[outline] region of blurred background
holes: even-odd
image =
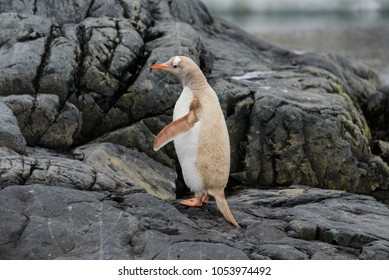
[[[202,0],[213,16],[220,17],[233,22],[241,28],[257,37],[289,50],[302,51],[330,52],[337,53],[355,61],[368,65],[378,73],[383,83],[389,84],[389,0]]]

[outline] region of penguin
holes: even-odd
[[[183,56],[174,56],[164,63],[150,66],[152,69],[164,71],[176,77],[182,84],[183,90],[175,105],[173,115],[173,121],[159,132],[154,141],[153,148],[155,152],[173,140],[177,156],[182,169],[183,177],[186,184],[195,194],[195,198],[183,200],[179,203],[188,206],[200,206],[208,201],[210,195],[214,197],[218,208],[228,222],[235,226],[240,227],[233,215],[226,200],[224,190],[228,181],[230,166],[230,145],[228,131],[222,110],[217,95],[208,83],[199,66],[190,58]]]

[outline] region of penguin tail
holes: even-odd
[[[216,204],[218,208],[228,222],[237,227],[240,228],[240,226],[235,219],[230,209],[224,194],[224,192],[221,193],[215,194],[214,195],[216,203]]]

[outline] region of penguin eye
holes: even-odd
[[[177,65],[173,65],[173,68],[177,68]]]

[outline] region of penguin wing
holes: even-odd
[[[172,122],[168,125],[161,131],[159,133],[156,138],[155,138],[153,147],[154,151],[157,151],[165,145],[176,138],[178,136],[189,131],[194,125],[198,120],[195,115],[194,111],[192,109],[189,113],[182,117]]]

